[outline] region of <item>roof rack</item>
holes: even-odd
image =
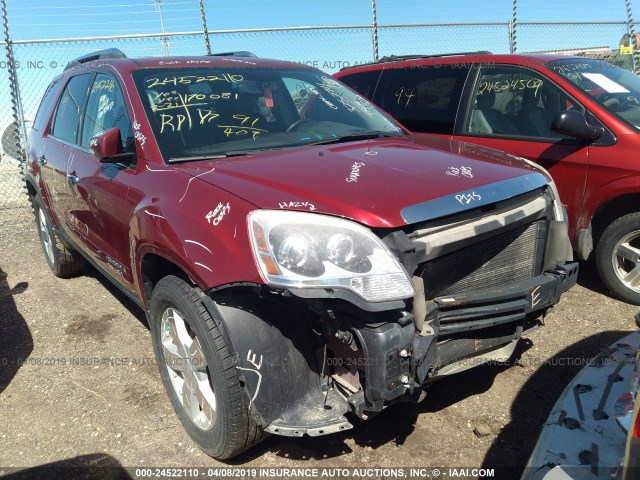
[[[246,51],[233,51],[229,52],[223,52],[210,54],[207,56],[214,56],[225,57],[229,56],[238,57],[250,57],[257,58],[257,55],[253,54],[252,52]]]
[[[475,55],[488,55],[494,53],[490,51],[471,51],[469,52],[461,52],[447,53],[424,55],[419,54],[411,55],[393,55],[382,57],[378,61],[344,67],[340,71],[362,66],[406,60],[414,60],[452,56]]]
[[[111,48],[93,52],[82,56],[75,59],[68,63],[64,70],[67,70],[81,64],[100,59],[107,59],[124,58],[128,57],[120,50],[116,48]]]

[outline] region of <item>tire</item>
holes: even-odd
[[[631,304],[640,305],[640,212],[623,216],[612,222],[604,231],[598,243],[596,251],[596,262],[599,273],[604,283],[614,295]]]
[[[253,446],[267,436],[255,423],[249,412],[249,402],[241,386],[234,360],[235,353],[201,301],[202,292],[173,275],[161,279],[154,288],[150,303],[150,326],[153,346],[162,381],[176,413],[186,431],[199,448],[212,457],[221,460],[233,457]],[[189,346],[179,348],[178,344]]]
[[[80,254],[64,246],[52,227],[51,221],[46,208],[40,195],[38,193],[33,202],[33,207],[41,245],[48,265],[56,277],[69,277],[79,272],[85,267],[86,261]]]

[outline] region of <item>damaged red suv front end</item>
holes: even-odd
[[[217,458],[228,458],[250,447],[268,433],[292,436],[321,435],[351,428],[350,414],[364,419],[399,400],[420,400],[427,382],[489,359],[509,356],[520,336],[539,325],[539,319],[576,280],[577,266],[571,259],[565,214],[551,180],[544,171],[516,157],[460,142],[420,143],[380,110],[323,72],[297,65],[241,55],[132,60],[112,51],[80,59],[81,69],[70,68],[52,84],[32,131],[27,180],[46,257],[55,274],[64,275],[80,269],[83,259],[92,263],[146,311],[164,386],[184,427],[203,450]]]

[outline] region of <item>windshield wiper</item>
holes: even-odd
[[[238,156],[248,155],[252,152],[248,151],[239,151],[235,152],[229,152],[221,154],[190,156],[176,157],[172,157],[167,160],[170,163],[176,163],[192,161],[203,160],[221,159],[226,158]]]
[[[369,139],[401,136],[403,135],[393,134],[389,133],[380,131],[364,131],[351,134],[347,134],[343,135],[333,136],[329,138],[303,144],[306,145],[321,145],[335,143],[340,143],[361,140],[365,140]]]

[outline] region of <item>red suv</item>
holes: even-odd
[[[545,167],[552,175],[568,212],[572,244],[579,258],[585,260],[594,257],[602,280],[615,295],[628,302],[640,305],[640,134],[640,77],[601,61],[586,58],[554,55],[493,55],[488,52],[431,56],[389,57],[377,63],[344,69],[335,76],[387,111],[410,130],[468,142],[505,151],[533,161]]]
[[[350,428],[353,415],[364,419],[398,400],[421,400],[426,383],[489,359],[509,357],[518,339],[539,324],[539,319],[576,280],[577,264],[572,262],[565,214],[552,181],[542,169],[518,159],[460,142],[433,141],[423,146],[374,105],[321,71],[291,63],[260,59],[245,53],[198,57],[129,59],[115,49],[81,57],[50,83],[31,131],[26,179],[45,256],[54,274],[66,277],[90,262],[146,312],[161,377],[178,417],[196,444],[215,458],[228,458],[250,447],[268,433],[292,436],[328,434]]]

